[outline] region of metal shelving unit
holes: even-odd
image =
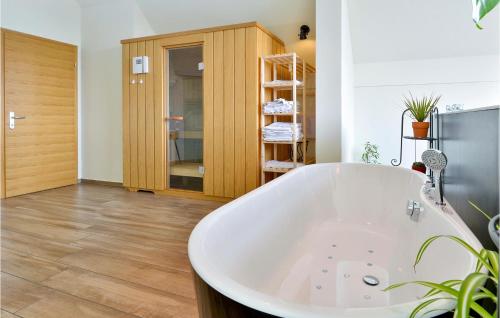
[[[404,128],[405,116],[409,110],[407,109],[403,111],[401,118],[401,125],[400,146],[399,159],[392,159],[390,163],[394,166],[400,166],[402,161],[403,143],[404,139],[410,140],[414,140],[416,148],[416,141],[428,141],[428,149],[435,149],[440,150],[440,141],[439,118],[439,111],[436,106],[431,112],[429,116],[429,120],[430,124],[429,129],[429,136],[425,138],[419,138],[411,136],[404,136]],[[429,171],[429,176],[433,181],[432,171]],[[416,149],[415,151],[416,156]]]

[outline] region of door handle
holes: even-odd
[[[9,112],[9,127],[10,129],[14,129],[15,127],[15,120],[18,119],[16,120],[26,119],[26,116],[17,116],[16,117],[15,112]]]

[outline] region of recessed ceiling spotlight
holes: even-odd
[[[308,38],[307,37],[310,31],[310,27],[307,25],[302,25],[300,28],[299,38],[300,40],[304,40]]]

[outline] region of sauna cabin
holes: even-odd
[[[286,53],[283,41],[255,22],[140,38],[123,40],[123,173],[123,186],[132,191],[141,190],[178,195],[227,200],[238,197],[261,185],[260,110],[260,60],[262,56]]]

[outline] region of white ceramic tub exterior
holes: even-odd
[[[220,293],[242,304],[268,314],[284,317],[385,317],[407,317],[427,289],[416,286],[409,286],[386,292],[381,290],[393,283],[417,280],[443,281],[451,279],[461,279],[474,269],[475,258],[455,243],[445,239],[436,241],[426,252],[422,261],[414,271],[412,266],[419,247],[429,237],[435,235],[456,235],[478,249],[481,245],[452,208],[436,206],[422,191],[427,176],[407,169],[387,166],[339,163],[335,164],[318,164],[296,169],[277,179],[218,209],[203,219],[192,232],[189,242],[189,258],[194,269],[203,280]],[[418,200],[424,207],[418,221],[411,220],[406,212],[407,200]],[[375,276],[381,283],[377,286],[369,286],[362,281],[365,275]],[[431,308],[449,309],[454,305],[451,301],[441,301]],[[435,310],[431,316],[442,313]]]

